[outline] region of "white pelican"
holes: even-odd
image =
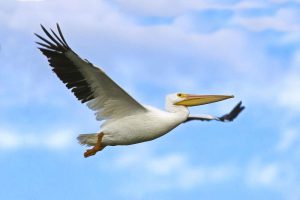
[[[95,111],[96,119],[100,121],[105,120],[102,124],[99,132],[92,134],[82,134],[77,137],[80,144],[94,147],[89,149],[84,153],[84,157],[88,157],[96,154],[107,146],[124,145],[134,144],[152,140],[162,136],[170,131],[182,123],[192,120],[201,120],[207,121],[211,120],[226,121],[232,121],[244,108],[240,102],[230,113],[220,117],[215,117],[210,115],[196,116],[189,116],[189,109],[186,107],[207,104],[223,100],[234,97],[230,95],[194,95],[182,93],[171,94],[166,96],[166,103],[165,110],[161,110],[150,106],[143,105],[138,102],[129,95],[108,76],[107,76],[103,70],[97,67],[85,59],[81,59],[69,46],[64,38],[58,23],[57,26],[58,34],[51,29],[52,35],[41,25],[44,32],[48,36],[48,40],[37,34],[34,34],[45,43],[37,42],[41,51],[47,58],[52,69],[61,80],[74,94],[82,103],[86,103],[89,108]]]

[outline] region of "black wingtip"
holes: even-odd
[[[240,108],[240,112],[246,108],[245,106],[242,106],[242,101],[241,101],[237,104],[237,108],[238,106]]]
[[[44,26],[41,24],[40,25],[43,30],[46,30]]]
[[[70,48],[63,35],[61,29],[58,22],[57,24],[56,22],[57,28],[57,29],[62,40],[67,47],[68,48]]]
[[[220,121],[226,122],[230,122],[234,120],[245,108],[245,106],[242,106],[242,101],[240,101],[231,111],[231,112],[219,118]]]
[[[66,42],[63,36],[60,28],[58,22],[57,25],[57,30],[59,34],[59,37],[51,28],[49,32],[41,23],[40,26],[47,37],[47,39],[36,33],[34,33],[38,38],[42,40],[45,44],[41,43],[36,43],[39,44],[41,46],[46,47],[46,48],[60,52],[65,52],[69,50],[70,50],[70,48]]]
[[[40,42],[36,42],[38,41],[34,42],[39,45],[47,48],[50,49],[51,47],[47,45]]]
[[[40,25],[42,29],[45,33],[47,32],[46,28],[41,24]]]

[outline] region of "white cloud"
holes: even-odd
[[[300,33],[298,32],[289,32],[287,33],[281,38],[279,43],[286,45],[293,45],[297,43],[298,45],[300,42]]]
[[[20,141],[20,137],[14,133],[10,131],[4,130],[0,130],[0,149],[13,149],[19,146],[22,142]]]
[[[231,7],[233,10],[238,11],[242,11],[248,9],[255,9],[266,8],[268,6],[265,2],[257,0],[243,0],[238,2],[232,6]]]
[[[23,133],[18,133],[14,131],[7,129],[1,129],[0,132],[0,149],[3,150],[15,150],[27,148],[38,148],[45,149],[43,148],[55,150],[65,149],[69,148],[72,143],[76,143],[74,137],[69,130],[65,131],[59,131],[45,135],[41,135],[28,133],[21,132]]]
[[[25,1],[16,3],[14,2],[3,4],[3,8],[0,12],[0,22],[9,27],[18,30],[23,30],[32,32],[38,29],[38,24],[53,24],[57,22],[71,24],[78,28],[79,23],[81,28],[85,26],[95,26],[106,17],[108,17],[113,21],[118,12],[112,12],[113,8],[109,4],[102,0],[91,0],[87,3],[79,0],[75,0],[73,1],[69,0],[63,1],[52,0],[50,1],[39,1],[38,3]],[[55,12],[55,15],[51,14]],[[56,6],[59,4],[61,6]],[[25,21],[24,17],[27,19]],[[26,22],[26,26],[24,23]]]
[[[60,149],[69,148],[69,147],[71,144],[76,142],[74,135],[72,135],[70,131],[59,131],[53,134],[52,134],[45,138],[43,143],[47,144],[45,145],[52,149]]]
[[[186,161],[184,156],[176,154],[172,155],[170,155],[163,157],[158,158],[150,159],[147,165],[148,170],[151,171],[156,174],[161,175],[165,175],[173,173],[179,169]]]
[[[175,16],[180,14],[192,8],[191,5],[195,5],[195,1],[191,0],[183,1],[178,0],[172,1],[168,0],[156,1],[145,1],[131,0],[127,1],[123,0],[116,0],[115,2],[124,10],[126,10],[130,12],[135,12],[133,13],[141,15],[160,16]],[[198,1],[198,4],[203,4],[203,1]]]
[[[300,95],[299,91],[300,85],[300,55],[300,51],[296,52],[295,52],[291,62],[289,70],[282,76],[282,80],[278,85],[277,90],[275,94],[277,95],[277,101],[279,105],[288,109],[293,113],[299,113],[300,109]]]
[[[296,74],[291,74],[284,78],[284,80],[282,89],[278,94],[278,98],[279,104],[285,107],[295,111],[300,111],[300,96],[299,92],[300,82],[300,76]]]
[[[258,31],[271,30],[287,32],[296,32],[300,30],[300,26],[298,22],[298,20],[300,16],[298,10],[293,8],[282,8],[278,10],[277,11],[274,15],[270,16],[249,17],[245,17],[237,16],[233,19],[233,23],[241,26],[252,31]]]
[[[269,187],[274,187],[274,185],[278,183],[279,175],[279,167],[275,164],[273,163],[264,165],[257,161],[251,163],[249,167],[248,171],[246,174],[246,182],[252,186],[257,187],[262,187],[260,186]]]
[[[133,13],[136,15],[148,16],[171,17],[179,16],[191,11],[215,10],[229,10],[238,11],[246,9],[255,9],[259,8],[266,7],[266,4],[260,1],[240,1],[236,3],[230,4],[232,3],[216,3],[211,1],[205,0],[184,0],[186,1],[178,0],[172,0],[150,1],[128,0],[114,0],[121,9],[122,10],[129,13]]]
[[[289,161],[287,162],[278,160],[271,162],[262,161],[261,159],[253,159],[249,164],[245,171],[245,180],[247,185],[251,188],[256,190],[258,189],[263,190],[266,188],[273,191],[279,195],[284,197],[284,199],[290,200],[294,200],[299,199],[300,192],[299,189],[300,185],[299,178],[299,172],[298,167],[294,165]]]
[[[149,193],[157,193],[162,191],[175,190],[190,190],[209,185],[225,184],[231,182],[236,182],[241,185],[245,185],[250,192],[263,191],[267,190],[272,191],[276,194],[285,197],[284,199],[291,200],[298,199],[300,193],[298,189],[300,185],[299,178],[299,171],[297,166],[288,158],[281,160],[275,155],[275,159],[269,153],[267,158],[262,155],[258,158],[250,159],[246,165],[226,165],[223,163],[219,165],[204,165],[192,164],[186,155],[175,153],[161,155],[154,152],[155,147],[144,145],[136,145],[129,148],[111,160],[108,167],[112,173],[119,172],[127,172],[126,184],[118,186],[122,194],[132,198],[139,199]],[[143,176],[134,176],[138,174],[143,174]],[[274,154],[278,153],[274,148]],[[281,151],[280,153],[291,153]]]
[[[284,152],[288,150],[289,150],[290,147],[295,143],[298,138],[298,134],[296,130],[292,129],[287,129],[289,130],[286,130],[282,133],[278,144],[277,143],[277,148],[280,152]]]
[[[298,0],[270,0],[267,2],[279,4],[288,3],[294,2],[299,3],[300,1]]]
[[[130,195],[138,196],[141,194],[145,195],[145,193],[174,189],[187,190],[203,185],[219,183],[229,181],[236,175],[237,171],[235,167],[229,165],[207,166],[195,165],[191,164],[187,156],[179,153],[174,153],[162,155],[158,155],[152,151],[153,147],[145,145],[141,145],[131,146],[131,148],[126,149],[126,152],[122,153],[112,160],[113,164],[108,166],[114,166],[114,168],[108,167],[112,170],[125,171],[133,182],[139,182],[140,184],[133,192],[131,189]],[[128,187],[135,184],[129,181],[126,185],[123,185],[120,192],[129,191]],[[135,173],[145,175],[142,177],[134,177]]]
[[[16,0],[19,2],[41,2],[46,0]]]

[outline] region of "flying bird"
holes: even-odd
[[[143,105],[138,102],[108,76],[101,68],[97,67],[87,60],[80,57],[70,48],[63,35],[59,25],[57,23],[57,33],[50,28],[51,32],[47,30],[41,25],[42,30],[48,38],[35,34],[41,41],[37,43],[41,52],[46,56],[53,71],[66,86],[66,87],[72,91],[79,101],[86,104],[91,110],[95,111],[96,119],[100,121],[104,119],[99,132],[91,134],[80,134],[77,138],[80,144],[93,147],[84,152],[84,157],[88,157],[94,155],[108,146],[123,145],[129,145],[149,141],[162,136],[181,124],[193,120],[197,120],[206,121],[215,120],[223,122],[234,120],[243,109],[242,102],[238,103],[229,113],[219,117],[208,115],[191,116],[189,113],[188,107],[207,104],[233,98],[233,95],[197,95],[182,93],[177,93],[166,95],[165,110],[161,110],[151,106]]]

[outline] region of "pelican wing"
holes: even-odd
[[[129,95],[108,76],[107,76],[103,70],[94,66],[93,64],[86,60],[81,59],[69,46],[63,36],[59,25],[57,24],[58,35],[51,29],[52,35],[41,25],[42,29],[48,37],[48,40],[38,34],[34,34],[44,43],[38,42],[36,43],[40,45],[39,49],[47,58],[52,69],[61,80],[74,94],[82,103],[87,103],[88,107],[96,112],[96,116],[97,120],[109,119],[114,118],[119,118],[141,112],[146,112],[146,108],[144,107]]]
[[[229,113],[224,115],[220,117],[218,117],[210,115],[193,116],[189,116],[185,122],[187,122],[193,120],[209,121],[214,120],[225,122],[233,121],[239,114],[241,112],[246,108],[243,105],[242,107],[242,102],[239,102]]]

